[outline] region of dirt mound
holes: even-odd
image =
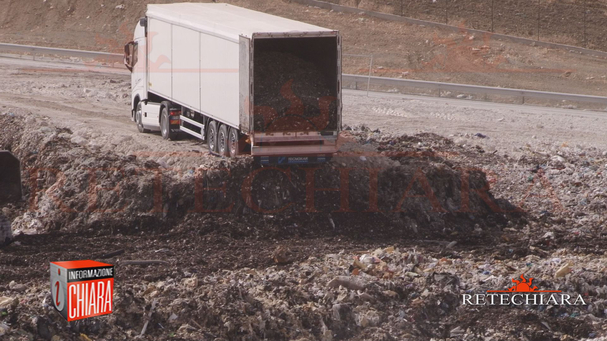
[[[139,159],[132,155],[117,155],[109,151],[93,151],[72,142],[71,131],[48,126],[45,121],[29,117],[2,115],[0,119],[1,133],[0,147],[12,150],[22,161],[28,201],[24,211],[14,220],[14,229],[48,231],[56,230],[81,231],[90,228],[119,233],[139,233],[143,230],[163,230],[179,224],[192,217],[208,216],[211,222],[226,219],[237,223],[230,226],[234,234],[266,236],[284,235],[285,226],[289,226],[287,235],[341,233],[357,235],[387,234],[406,237],[413,231],[420,236],[442,238],[470,238],[470,234],[481,237],[507,221],[500,205],[487,190],[488,186],[485,175],[478,171],[463,172],[432,152],[410,154],[409,144],[399,143],[400,151],[389,159],[378,154],[376,138],[368,138],[365,131],[352,132],[346,144],[352,151],[337,158],[335,162],[316,167],[260,168],[249,158],[230,160],[218,159],[208,167],[188,169],[164,167],[152,160]],[[354,153],[362,143],[367,143],[368,157]],[[243,226],[268,226],[254,232]],[[401,137],[401,142],[409,138]]]

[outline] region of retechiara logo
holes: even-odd
[[[537,286],[533,285],[533,278],[526,278],[521,274],[520,279],[512,279],[512,282],[516,284],[506,290],[489,290],[484,294],[463,294],[462,301],[462,305],[470,305],[474,306],[485,305],[491,305],[504,306],[513,305],[517,306],[524,305],[587,305],[581,295],[575,295],[565,294],[558,290],[538,290]]]
[[[50,269],[51,289],[53,304],[57,311],[68,321],[73,321],[100,315],[112,314],[113,303],[114,265],[88,260],[80,260],[78,261],[50,262]]]

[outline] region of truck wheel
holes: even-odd
[[[216,121],[211,121],[208,123],[207,136],[207,141],[208,147],[210,152],[216,153],[217,151],[217,125]]]
[[[222,124],[219,129],[217,141],[218,147],[218,153],[222,156],[224,156],[229,157],[228,134],[228,130],[226,125]]]
[[[140,101],[137,106],[136,115],[136,119],[138,131],[141,133],[148,133],[151,131],[149,130],[144,128],[143,124],[142,123],[142,104]]]
[[[166,105],[162,107],[160,120],[161,132],[162,137],[166,140],[174,140],[176,136],[175,137],[176,134],[171,132],[170,123],[169,111],[167,106]]]
[[[234,128],[230,128],[228,138],[228,142],[229,152],[231,157],[234,157],[240,154],[239,136],[238,131],[238,130]]]

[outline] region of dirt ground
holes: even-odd
[[[230,0],[225,2],[339,30],[343,34],[344,54],[344,73],[368,74],[370,59],[373,54],[372,75],[470,84],[605,96],[607,78],[603,59],[562,51],[491,40],[490,36],[473,36],[463,31],[459,33],[446,32],[431,28],[392,22],[356,15],[338,13],[279,0]],[[3,0],[7,2],[6,11],[0,13],[0,40],[7,42],[115,52],[121,53],[124,44],[132,39],[132,31],[137,18],[143,16],[146,3],[174,2],[179,1],[147,1],[137,0],[126,3],[121,0],[109,0],[101,3],[69,0],[28,1]],[[604,25],[597,25],[596,29],[601,30]]]
[[[445,0],[428,1],[410,0],[327,0],[331,2],[363,9],[382,12],[469,28],[477,29],[534,39],[545,41],[603,50],[607,49],[607,40],[601,29],[607,24],[607,2],[603,0],[573,1],[546,1],[531,3],[520,0],[489,1]]]
[[[282,170],[257,168],[249,159],[225,160],[210,156],[196,140],[165,141],[157,134],[139,134],[128,116],[128,76],[123,73],[90,73],[84,67],[4,58],[0,67],[0,87],[0,147],[14,152],[23,162],[27,202],[3,207],[3,213],[13,221],[16,241],[0,251],[1,333],[10,340],[130,340],[148,323],[143,339],[208,340],[334,340],[527,339],[532,340],[595,339],[606,336],[607,296],[604,213],[607,209],[604,176],[607,165],[606,146],[597,133],[607,122],[597,113],[385,94],[346,91],[344,99],[344,132],[340,154],[329,164],[317,170],[297,167]],[[80,323],[65,323],[52,309],[47,282],[49,261],[94,258],[117,265],[114,314]],[[587,306],[489,307],[475,308],[461,305],[462,294],[507,288],[521,273],[536,280],[535,285],[585,297]],[[342,188],[341,192],[316,192],[310,209],[309,184],[317,188]],[[158,260],[164,263],[147,266],[126,265],[127,260]],[[357,282],[338,287],[343,275]],[[199,180],[208,191],[196,193]],[[377,187],[373,183],[372,170],[377,171]],[[117,256],[103,256],[114,251],[124,252]],[[566,266],[565,276],[554,275]],[[254,182],[245,183],[258,170]],[[345,203],[352,212],[341,212]],[[206,211],[230,209],[223,213]],[[348,189],[345,201],[340,194]]]

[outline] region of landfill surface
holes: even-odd
[[[549,340],[597,339],[606,336],[607,291],[604,218],[606,154],[599,149],[562,146],[557,150],[533,150],[516,158],[485,152],[481,146],[464,145],[434,134],[392,135],[360,125],[345,126],[339,155],[329,164],[313,168],[263,169],[244,158],[232,160],[206,157],[204,166],[178,168],[136,155],[125,155],[111,148],[86,144],[73,131],[25,110],[16,109],[0,114],[0,146],[20,157],[25,171],[26,202],[7,205],[1,211],[13,222],[14,241],[0,251],[0,335],[7,340],[128,340],[132,339],[221,340],[500,340],[512,339]],[[47,279],[49,261],[92,258],[117,265],[113,315],[66,323],[53,308]],[[463,306],[461,295],[506,289],[522,274],[541,288],[582,296],[587,305],[496,306]],[[348,179],[348,196],[334,191],[317,191],[309,202],[309,186],[318,189],[341,188],[344,173]],[[196,200],[197,183],[210,190],[201,192],[202,203]],[[132,260],[149,261],[149,265],[129,264]],[[482,134],[470,139],[487,139]]]

